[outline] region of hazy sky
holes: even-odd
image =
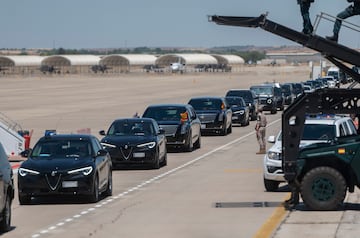
[[[258,16],[265,12],[269,12],[268,19],[301,31],[302,27],[302,20],[296,0],[177,0],[56,0],[2,0],[0,11],[0,48],[57,48],[61,47],[70,49],[93,48],[152,47],[204,47],[245,45],[268,46],[291,45],[297,44],[260,29],[223,26],[208,22],[207,15]],[[335,15],[350,4],[345,0],[316,0],[310,11],[312,20],[321,12]],[[351,47],[360,48],[360,33],[342,28],[339,41]],[[332,34],[332,23],[323,20],[317,33],[324,36]],[[360,25],[360,15],[347,19],[355,24]]]

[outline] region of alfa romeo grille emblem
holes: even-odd
[[[126,145],[123,147],[127,150],[128,149],[128,145]]]
[[[54,176],[56,175],[57,171],[52,171],[51,174],[51,176],[55,177]]]

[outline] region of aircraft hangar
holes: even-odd
[[[99,56],[95,55],[65,55],[41,56],[20,55],[12,56],[0,56],[0,72],[3,74],[33,74],[48,73],[67,74],[94,73],[92,66],[106,66],[106,70],[103,72],[112,73],[143,72],[149,72],[153,70],[155,72],[170,72],[170,63],[180,62],[186,65],[186,72],[196,72],[205,71],[210,72],[227,71],[231,66],[233,70],[241,65],[245,62],[241,57],[234,55],[221,55],[199,54],[169,54],[157,56],[148,54],[116,54],[112,55]]]
[[[230,70],[231,72],[231,67],[237,67],[244,64],[244,60],[240,57],[236,55],[219,55],[213,54],[215,55],[205,54],[167,54],[159,57],[156,61],[156,65],[163,67],[167,67],[174,63],[180,63],[186,65],[186,71],[206,71],[210,72],[221,71],[226,71]]]
[[[114,73],[130,72],[137,71],[142,71],[145,65],[155,65],[155,62],[157,58],[155,55],[143,54],[116,54],[114,55],[108,55],[103,57],[100,61],[100,65],[105,65],[109,67],[110,67],[110,71]]]
[[[31,56],[16,55],[12,56],[0,56],[0,71],[2,71],[2,73],[12,73],[16,74],[35,73],[33,72],[40,68],[43,57],[39,56]]]
[[[98,65],[100,61],[101,58],[99,56],[91,55],[56,55],[52,56],[49,56],[44,58],[41,63],[42,66],[49,66],[54,67],[56,72],[63,73],[89,73],[91,70],[91,66],[94,65]]]

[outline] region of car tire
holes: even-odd
[[[27,195],[23,195],[19,193],[18,197],[19,201],[19,204],[22,205],[27,205],[31,204],[31,197]]]
[[[195,148],[197,149],[201,148],[201,135],[199,134],[198,138],[194,145]]]
[[[271,192],[273,192],[277,190],[279,186],[280,182],[279,181],[269,180],[264,178],[264,186],[266,190],[266,191]]]
[[[160,160],[159,153],[157,150],[154,163],[152,164],[152,168],[155,169],[159,169],[160,167]]]
[[[113,189],[112,176],[112,172],[111,167],[109,173],[108,177],[108,181],[107,188],[104,194],[107,196],[112,196],[112,191],[113,193],[112,187]]]
[[[232,123],[230,123],[230,125],[228,129],[227,130],[227,134],[231,134],[232,132]]]
[[[328,210],[336,210],[343,202],[345,198],[346,192],[346,182],[342,174],[333,168],[324,166],[325,167],[316,167],[306,173],[301,183],[301,196],[304,202],[310,209],[315,210],[319,210],[323,211]]]
[[[7,195],[5,203],[5,206],[1,214],[2,218],[1,222],[0,223],[0,231],[2,232],[6,232],[10,230],[11,228],[11,199],[9,195]]]
[[[225,136],[227,134],[227,130],[226,125],[226,123],[227,125],[226,120],[223,125],[223,129],[220,130],[220,134],[221,136]]]
[[[89,200],[91,203],[95,203],[99,201],[99,181],[98,176],[96,176],[93,184],[92,194],[89,196]]]
[[[161,166],[166,166],[167,164],[167,153],[165,150],[165,154],[163,160],[161,164]]]
[[[188,134],[188,139],[186,144],[184,148],[184,151],[188,152],[192,152],[193,150],[194,145],[193,144],[192,137],[192,133],[190,130]]]

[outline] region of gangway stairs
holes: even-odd
[[[360,66],[360,52],[322,37],[314,34],[306,34],[302,33],[267,19],[267,14],[263,14],[258,17],[247,17],[225,16],[219,16],[217,15],[209,16],[209,20],[218,24],[223,25],[245,27],[255,28],[259,27],[267,31],[287,39],[298,43],[308,48],[312,49],[321,53],[324,57],[337,66],[359,83],[360,81],[360,74],[344,63],[350,64],[353,66]]]
[[[10,157],[14,156],[18,156],[20,152],[22,152],[25,148],[25,141],[24,136],[20,134],[24,132],[23,131],[20,125],[2,113],[0,113],[0,142],[3,146],[7,155]]]

